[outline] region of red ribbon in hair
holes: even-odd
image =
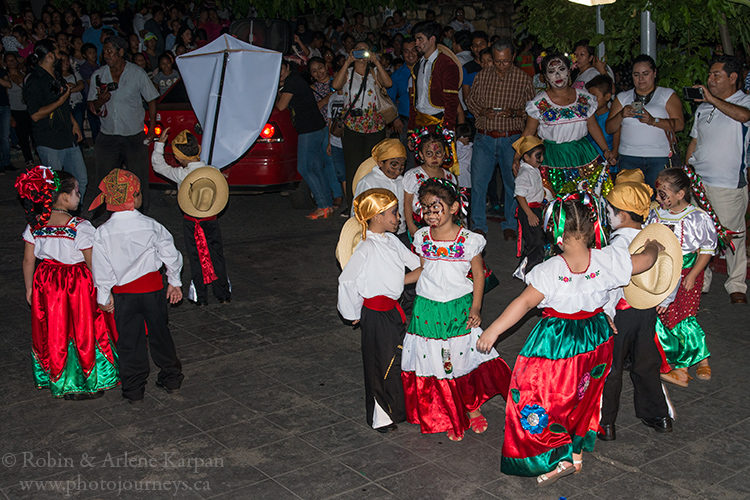
[[[214,217],[199,219],[184,214],[184,218],[194,222],[194,238],[195,240],[202,272],[204,284],[208,284],[218,279],[213,266],[204,231],[200,224],[201,221],[208,220],[213,220],[216,218]]]

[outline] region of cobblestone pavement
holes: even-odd
[[[179,394],[168,395],[155,387],[153,369],[143,406],[133,407],[123,401],[117,389],[94,401],[61,401],[33,388],[30,358],[30,314],[24,298],[21,268],[23,218],[12,187],[14,174],[0,175],[0,214],[6,222],[6,236],[0,244],[0,296],[4,312],[0,333],[0,393],[3,397],[0,490],[8,498],[132,498],[384,498],[749,498],[750,402],[747,383],[741,378],[750,350],[749,307],[730,304],[718,279],[704,299],[698,318],[707,331],[714,376],[712,382],[693,381],[687,389],[669,387],[678,414],[673,434],[657,434],[634,418],[632,387],[626,376],[616,442],[597,443],[595,452],[585,455],[583,471],[541,492],[532,479],[507,476],[498,471],[504,419],[504,401],[498,396],[484,406],[490,430],[453,444],[443,435],[420,435],[417,427],[406,423],[384,436],[365,426],[359,334],[341,324],[335,308],[338,270],[333,251],[343,219],[309,221],[278,194],[232,196],[222,223],[228,267],[234,291],[232,303],[198,308],[186,302],[170,309],[170,325],[187,378]],[[516,263],[514,243],[502,241],[496,224],[489,234],[487,261],[501,279],[501,285],[485,297],[483,314],[486,326],[523,287],[509,276]],[[150,214],[171,229],[179,249],[183,248],[180,219],[175,197],[156,191]],[[536,318],[531,316],[498,344],[498,350],[511,366]]]

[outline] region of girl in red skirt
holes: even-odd
[[[32,309],[32,356],[34,381],[37,388],[49,388],[54,397],[77,400],[100,397],[104,390],[119,386],[117,356],[113,348],[116,338],[116,332],[112,315],[101,311],[96,304],[95,293],[90,267],[94,228],[91,223],[70,213],[78,207],[80,200],[78,182],[71,174],[40,166],[20,175],[15,185],[23,204],[28,224],[23,234],[25,245],[23,264],[26,298]],[[42,261],[35,270],[36,259]]]

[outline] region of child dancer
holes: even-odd
[[[459,198],[456,185],[445,179],[432,178],[425,181],[418,191],[424,219],[428,226],[415,232],[413,245],[422,262],[424,269],[418,281],[412,316],[404,343],[402,375],[406,397],[407,421],[420,425],[422,433],[446,432],[449,440],[460,441],[468,427],[478,434],[484,432],[489,424],[480,411],[481,404],[498,394],[506,398],[510,369],[493,348],[487,349],[488,354],[481,354],[473,347],[481,332],[481,307],[485,280],[468,280],[467,273],[471,270],[474,276],[483,276],[482,251],[486,243],[484,237],[457,225],[455,220],[459,212]]]
[[[401,378],[401,352],[405,330],[405,315],[398,302],[405,284],[416,282],[420,271],[404,274],[404,267],[414,270],[420,267],[419,258],[404,246],[393,233],[398,229],[400,220],[398,198],[388,189],[375,188],[367,190],[356,197],[353,202],[355,217],[361,223],[362,240],[348,261],[341,263],[344,267],[339,279],[338,298],[338,309],[344,319],[361,325],[361,345],[365,379],[366,409],[366,419],[368,424],[381,433],[396,429],[396,423],[405,421],[404,394]]]
[[[639,310],[626,302],[622,288],[617,288],[610,293],[609,306],[604,310],[613,317],[618,334],[614,337],[612,366],[604,385],[602,402],[599,438],[606,441],[616,439],[615,423],[620,405],[623,369],[626,358],[632,359],[630,373],[634,389],[633,397],[636,415],[643,423],[659,432],[672,432],[672,421],[659,376],[661,357],[655,341],[656,306]],[[624,170],[616,179],[616,183],[606,197],[608,217],[612,231],[610,245],[627,249],[642,227],[643,223],[649,212],[653,192],[640,169]],[[663,295],[669,295],[670,288]]]
[[[644,253],[631,258],[627,250],[617,246],[599,250],[590,248],[594,236],[596,217],[589,196],[576,194],[564,201],[559,199],[551,207],[555,240],[563,253],[536,266],[526,277],[527,287],[484,332],[476,344],[480,352],[490,352],[498,336],[520,320],[534,307],[543,307],[543,318],[530,333],[516,361],[506,405],[505,433],[502,451],[501,470],[506,474],[537,477],[538,485],[546,485],[581,468],[582,451],[592,451],[599,422],[600,398],[612,357],[612,329],[602,309],[607,301],[609,290],[628,284],[632,272],[643,272],[653,264],[658,253],[658,246],[650,241]]]
[[[545,243],[544,230],[542,222],[542,208],[545,194],[540,169],[544,156],[544,144],[537,136],[524,136],[511,145],[521,158],[519,169],[515,181],[514,194],[518,202],[518,206],[516,215],[518,219],[518,256],[522,260],[513,275],[523,280],[526,274],[538,264],[544,260]]]
[[[658,316],[656,330],[667,361],[674,369],[661,375],[662,380],[684,387],[689,385],[688,367],[697,364],[696,377],[702,380],[711,380],[711,370],[708,360],[710,353],[706,347],[705,333],[695,318],[700,302],[704,271],[716,249],[717,235],[715,227],[709,215],[699,208],[690,204],[690,179],[680,168],[669,168],[659,174],[656,181],[656,199],[661,207],[651,212],[646,223],[659,222],[671,228],[680,241],[683,252],[683,263],[682,280],[671,303],[657,307]]]
[[[223,242],[218,220],[215,214],[208,216],[193,216],[183,211],[183,234],[190,262],[191,282],[187,298],[198,306],[207,305],[207,284],[212,284],[213,293],[219,303],[227,303],[231,301],[231,289],[227,276],[225,260],[223,252]],[[183,168],[173,168],[164,159],[165,143],[168,137],[169,128],[166,128],[154,146],[151,161],[155,172],[175,182],[179,191],[183,181],[190,173],[207,165],[200,158],[201,148],[196,137],[186,130],[179,133],[171,142],[173,154]],[[210,207],[210,212],[219,212],[224,208],[218,205]]]
[[[404,213],[409,234],[413,236],[419,227],[425,226],[420,209],[418,191],[423,182],[430,178],[438,178],[445,179],[458,186],[458,179],[447,169],[454,163],[451,154],[451,146],[449,142],[450,135],[447,140],[441,129],[430,129],[426,127],[410,137],[414,145],[416,167],[408,171],[404,176]]]
[[[391,138],[382,141],[373,147],[371,151],[371,156],[378,163],[368,174],[361,178],[354,188],[354,198],[370,189],[381,188],[389,190],[397,197],[400,222],[396,233],[408,246],[408,238],[406,238],[406,225],[404,215],[404,205],[403,174],[406,161],[406,149],[398,139]],[[356,215],[352,206],[352,215]]]
[[[119,384],[117,357],[114,347],[116,332],[111,314],[100,311],[96,304],[94,286],[90,270],[94,228],[91,223],[70,213],[78,208],[80,197],[77,179],[65,171],[56,172],[47,167],[38,166],[18,176],[15,186],[23,202],[28,224],[23,234],[25,245],[23,264],[26,298],[32,309],[32,356],[34,380],[37,388],[48,388],[54,397],[77,400],[103,396],[103,391]],[[42,261],[35,271],[36,258]]]
[[[140,181],[134,173],[120,169],[113,169],[98,186],[102,193],[96,197],[88,210],[93,210],[103,203],[112,213],[110,219],[98,228],[94,236],[92,258],[93,272],[99,306],[104,311],[113,312],[119,336],[117,343],[122,381],[123,397],[131,403],[142,402],[149,371],[148,351],[160,371],[155,385],[169,393],[176,392],[184,378],[168,326],[166,301],[175,304],[182,299],[180,276],[182,257],[175,247],[170,233],[161,224],[137,211],[142,203]],[[168,285],[165,295],[160,268],[166,266]]]

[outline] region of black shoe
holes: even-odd
[[[391,431],[394,431],[398,429],[397,424],[393,423],[386,426],[380,427],[375,429],[377,432],[385,434]]]
[[[672,432],[672,418],[668,417],[642,418],[641,419],[643,424],[654,429],[656,432],[663,433]]]
[[[598,438],[603,441],[611,441],[616,440],[616,436],[615,423],[611,424],[605,424],[601,426],[603,432],[598,432],[597,435]]]
[[[192,301],[193,304],[200,307],[201,306],[207,306],[207,300],[203,299],[204,300],[200,300]]]
[[[156,382],[155,383],[156,387],[163,389],[166,393],[171,394],[177,393],[180,389],[179,386],[174,388],[170,388],[158,381]]]

